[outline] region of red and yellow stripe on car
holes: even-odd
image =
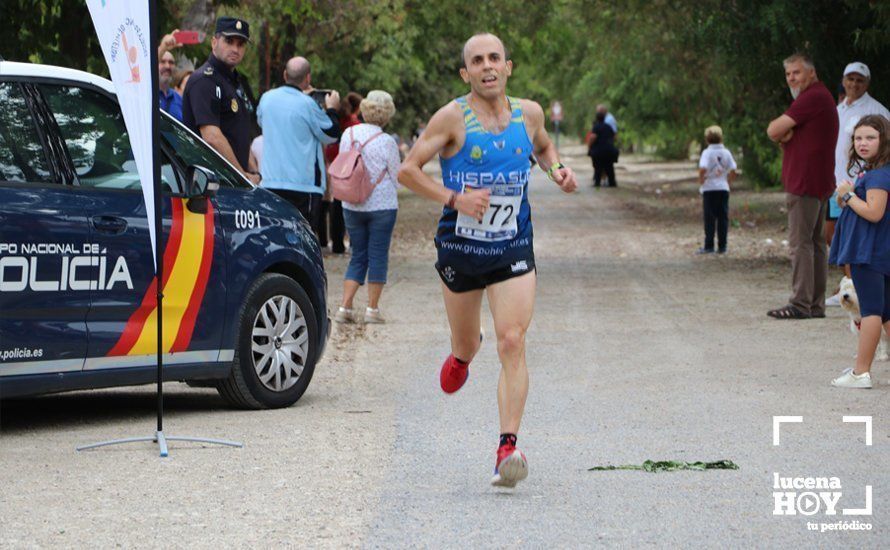
[[[192,213],[186,206],[186,199],[173,198],[172,203],[172,225],[163,256],[164,268],[163,293],[163,350],[168,353],[188,350],[209,277],[213,254],[214,238],[214,213],[212,205],[208,200],[206,214]],[[157,352],[157,279],[155,276],[149,286],[140,305],[129,319],[119,340],[107,355],[112,356],[137,355],[149,355]]]

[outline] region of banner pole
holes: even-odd
[[[160,457],[168,457],[167,441],[184,441],[213,444],[234,447],[242,447],[242,443],[216,439],[178,436],[164,436],[163,429],[164,400],[163,395],[163,355],[164,351],[163,330],[163,275],[164,271],[163,258],[163,193],[160,169],[160,115],[158,57],[159,31],[157,22],[158,8],[158,0],[140,0],[148,3],[148,24],[149,48],[151,95],[150,135],[151,141],[151,187],[154,211],[155,247],[154,251],[156,266],[155,271],[157,314],[157,429],[154,436],[129,438],[113,440],[77,447],[76,451],[80,451],[113,445],[147,441],[157,442],[160,448]],[[90,1],[90,12],[95,21],[99,5]],[[106,59],[113,76],[114,72],[110,62]],[[103,0],[101,8],[107,8]],[[127,131],[133,131],[129,126]],[[147,195],[145,199],[148,204]]]
[[[162,237],[163,233],[162,214],[163,203],[160,185],[159,124],[159,76],[157,69],[159,61],[155,45],[158,41],[157,14],[157,0],[149,0],[149,26],[151,67],[150,72],[153,92],[151,106],[152,173],[154,200],[155,250],[156,264],[157,298],[157,429],[159,433],[163,431],[163,413],[164,407],[163,390],[163,270]]]

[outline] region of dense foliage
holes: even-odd
[[[556,0],[548,3],[513,0],[438,1],[408,0],[160,0],[162,27],[212,30],[212,18],[223,13],[240,15],[252,22],[253,43],[242,67],[258,91],[280,84],[282,64],[293,54],[305,55],[312,61],[315,86],[364,92],[377,87],[394,93],[400,111],[393,127],[407,135],[439,106],[466,88],[458,76],[462,42],[475,31],[492,31],[504,38],[515,65],[510,93],[536,99],[546,107],[558,98],[567,116],[563,127],[580,136],[589,126],[595,103],[606,102],[619,119],[623,145],[654,146],[663,156],[682,157],[708,124],[722,124],[729,145],[742,148],[745,171],[763,184],[777,182],[780,153],[765,137],[765,124],[784,110],[791,99],[784,84],[781,60],[798,49],[814,56],[819,74],[833,92],[838,86],[844,64],[855,59],[868,63],[873,73],[872,95],[890,104],[890,40],[890,2],[868,0],[628,0],[618,3],[601,0]],[[5,59],[39,61],[105,72],[85,6],[81,0],[3,0],[2,15],[19,33],[4,35],[0,53]],[[186,48],[183,53],[199,63],[207,56],[209,45]]]

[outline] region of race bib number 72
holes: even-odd
[[[489,207],[480,221],[468,215],[458,213],[455,231],[458,236],[480,241],[491,242],[496,241],[509,240],[515,237],[517,233],[517,220],[523,196],[523,184],[507,185],[495,185],[489,188],[491,191]],[[464,189],[479,189],[464,185]]]

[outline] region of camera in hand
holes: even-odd
[[[326,110],[325,99],[327,95],[333,91],[330,89],[313,89],[309,94],[312,98],[319,106],[322,110]]]

